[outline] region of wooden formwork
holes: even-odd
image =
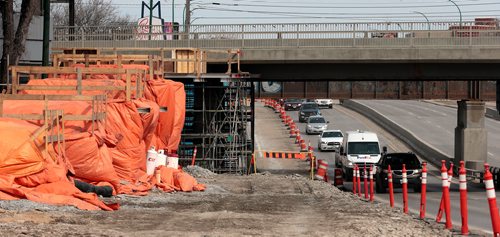
[[[52,50],[56,52],[70,53],[72,55],[76,55],[79,53],[83,55],[87,54],[89,52],[96,52],[95,54],[100,56],[108,54],[126,56],[124,55],[144,54],[144,52],[148,52],[152,55],[158,55],[160,58],[163,71],[167,75],[181,74],[186,75],[188,74],[193,77],[199,79],[208,74],[207,67],[208,63],[219,64],[227,64],[227,70],[221,73],[229,75],[233,73],[232,68],[233,65],[237,65],[236,73],[241,74],[240,65],[241,51],[236,49],[220,50],[213,50],[194,48],[53,48]]]
[[[159,78],[163,78],[164,69],[164,65],[162,57],[158,55],[143,55],[111,54],[52,54],[52,60],[54,67],[68,67],[77,64],[84,64],[86,68],[92,65],[115,65],[119,68],[123,68],[123,64],[130,64],[147,65],[149,68],[149,75],[153,75]]]
[[[0,94],[0,117],[18,119],[22,120],[45,121],[47,120],[47,116],[55,116],[50,114],[50,112],[37,114],[36,113],[24,114],[7,114],[4,110],[4,102],[8,100],[23,101],[44,101],[44,111],[49,111],[49,102],[54,101],[85,101],[89,102],[91,109],[91,113],[87,115],[85,114],[65,114],[61,110],[61,116],[64,116],[64,121],[91,121],[91,132],[93,133],[97,126],[96,122],[100,121],[104,123],[106,116],[106,95],[41,95],[19,94]]]
[[[10,68],[12,80],[11,91],[13,95],[18,94],[20,90],[62,90],[75,91],[76,95],[81,96],[83,91],[93,90],[112,91],[125,91],[127,102],[131,99],[133,90],[135,90],[137,99],[138,98],[142,97],[144,88],[141,78],[145,78],[145,70],[135,69],[111,68],[86,68],[64,67],[60,68],[54,67],[32,66],[12,66]],[[31,79],[40,79],[44,75],[48,75],[48,77],[56,77],[59,75],[76,75],[76,86],[64,85],[55,86],[51,85],[30,85],[20,84],[20,79],[23,75]],[[126,86],[88,86],[82,84],[82,80],[85,78],[96,74],[103,74],[108,75],[115,79],[121,79],[121,75],[125,75]],[[137,77],[135,85],[132,85],[131,77],[135,74]]]

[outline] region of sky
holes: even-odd
[[[363,22],[375,22],[426,21],[425,16],[431,21],[460,21],[459,9],[461,10],[463,21],[473,21],[475,17],[500,17],[500,0],[454,0],[458,7],[448,0],[191,0],[191,11],[192,24],[228,24],[243,23],[247,24],[258,23],[310,23]],[[174,18],[176,22],[183,22],[183,12],[186,0],[160,0],[162,17],[165,21],[172,22],[172,2],[174,5]],[[121,13],[129,15],[133,21],[141,16],[141,1],[132,0],[111,0]],[[153,4],[159,1],[154,0]],[[145,1],[149,4],[149,0]]]

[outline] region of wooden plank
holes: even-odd
[[[19,94],[15,94],[17,95],[9,94],[0,94],[0,98],[1,98],[5,100],[43,100],[47,99],[50,101],[91,101],[93,100],[105,98],[105,95],[41,95]]]
[[[130,73],[127,73],[126,76],[126,100],[129,101],[130,101],[131,97],[131,77]]]

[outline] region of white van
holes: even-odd
[[[377,164],[381,157],[381,153],[379,141],[378,137],[375,133],[357,130],[358,131],[350,131],[346,132],[343,142],[343,145],[340,149],[340,153],[336,153],[335,161],[337,166],[342,168],[345,179],[351,180],[354,164],[358,164],[358,166],[364,166],[364,164]]]

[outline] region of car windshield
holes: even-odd
[[[402,170],[402,164],[405,164],[406,169],[419,169],[420,167],[420,163],[418,159],[415,155],[411,154],[397,154],[393,155],[389,154],[385,157],[384,167],[386,167],[391,164],[391,169],[394,170]]]
[[[309,123],[326,123],[325,119],[322,117],[310,117],[309,119]]]
[[[293,103],[300,103],[301,101],[301,100],[294,98],[290,98],[292,99],[288,99],[284,102]]]
[[[366,154],[379,154],[380,152],[379,146],[378,142],[349,142],[348,145],[348,154],[359,154],[363,155]]]
[[[318,108],[317,104],[309,103],[305,103],[307,104],[303,104],[302,107],[303,110],[307,110],[316,109]]]
[[[343,137],[342,133],[341,132],[333,131],[331,132],[324,132],[322,136],[323,137]]]

